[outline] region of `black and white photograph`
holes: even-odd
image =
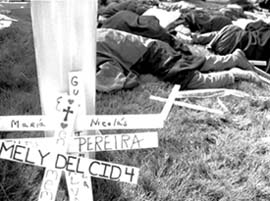
[[[0,0],[0,201],[270,201],[270,0]]]

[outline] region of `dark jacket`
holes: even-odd
[[[244,30],[237,26],[233,25],[229,25],[223,28],[211,42],[209,46],[215,53],[223,55],[231,53],[238,48],[243,50],[247,58],[251,60],[261,60],[268,61],[270,57],[270,25],[261,20],[255,22],[249,23]]]
[[[135,13],[128,11],[120,11],[108,19],[103,23],[102,28],[110,28],[128,32],[133,34],[140,35],[146,37],[160,40],[165,42],[171,45],[172,47],[174,44],[174,39],[172,35],[168,33],[165,29],[160,26],[159,21],[155,16],[141,16]]]
[[[184,89],[193,77],[196,70],[200,70],[205,61],[205,57],[197,57],[180,51],[176,51],[166,43],[159,40],[155,40],[117,30],[109,29],[98,29],[97,46],[97,72],[103,70],[98,67],[106,62],[111,63],[107,66],[112,66],[114,71],[118,69],[117,71],[122,73],[127,77],[131,72],[137,74],[137,76],[144,74],[151,74],[157,77],[161,80],[181,85],[181,89]],[[113,81],[108,83],[113,83],[114,77],[109,77]],[[114,73],[117,77],[120,74]],[[102,79],[106,81],[106,78]]]

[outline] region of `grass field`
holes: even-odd
[[[241,90],[251,95],[253,98],[240,98],[232,96],[220,98],[229,110],[226,115],[221,116],[174,106],[167,119],[164,128],[159,130],[159,147],[154,149],[106,152],[96,154],[97,159],[140,168],[140,175],[138,185],[134,185],[93,178],[94,201],[247,201],[265,201],[270,200],[270,143],[264,142],[263,138],[269,136],[270,126],[269,110],[270,108],[269,87],[265,85],[261,87],[251,83],[241,82],[229,88]],[[24,20],[20,20],[11,27],[0,31],[0,115],[40,114],[40,109],[33,44],[31,33],[31,22]],[[124,90],[109,94],[97,93],[96,102],[96,114],[139,114],[160,113],[164,104],[149,99],[150,94],[167,98],[173,86],[168,83],[161,82],[149,75],[141,77],[141,85],[131,90]],[[0,160],[0,201],[36,201],[43,169]],[[200,99],[191,98],[185,101],[213,108],[220,108],[215,98]],[[0,138],[5,138],[26,136],[31,137],[30,133],[2,133]],[[62,182],[57,201],[67,200],[64,182]]]

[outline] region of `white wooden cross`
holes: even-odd
[[[229,112],[229,110],[219,98],[231,95],[243,98],[246,97],[251,97],[250,95],[244,92],[238,90],[221,88],[217,88],[213,89],[204,89],[190,90],[180,91],[176,90],[175,92],[170,95],[174,94],[173,98],[168,97],[168,99],[156,96],[150,96],[150,99],[158,101],[176,105],[182,107],[188,108],[194,110],[209,112],[210,113],[219,115],[223,115],[226,113],[224,112]],[[193,98],[191,97],[201,98],[216,97],[217,99],[218,104],[221,106],[222,110],[212,108],[204,107],[204,106],[187,103],[183,101],[176,100],[176,99],[180,99]],[[164,112],[167,114],[168,111]],[[172,89],[174,90],[176,86]]]
[[[78,70],[83,71],[83,85],[82,92],[85,96],[80,104],[82,109],[80,113],[89,114],[95,114],[95,52],[96,43],[95,39],[96,15],[97,4],[96,0],[67,0],[31,0],[31,12],[37,67],[42,110],[44,115],[54,116],[56,112],[55,109],[55,97],[61,92],[67,92],[69,85],[67,72]],[[82,180],[81,176],[78,176],[74,175],[68,177],[67,182],[71,200],[93,200],[90,179],[86,178],[85,182],[90,186],[90,191],[86,191],[82,190],[82,193],[78,193],[70,186],[74,186],[72,180]],[[57,181],[52,190],[56,192],[58,183]],[[45,136],[53,136],[53,132],[47,132]],[[84,197],[79,194],[86,193]],[[45,175],[49,176],[46,169]],[[79,189],[77,186],[75,189]]]
[[[55,199],[60,178],[64,170],[66,178],[70,200],[75,201],[93,200],[92,189],[90,177],[96,177],[132,183],[137,182],[139,172],[138,168],[91,159],[95,155],[89,155],[85,157],[78,156],[78,154],[100,151],[149,148],[158,147],[158,139],[157,132],[125,133],[117,135],[94,135],[94,130],[103,129],[132,129],[163,128],[164,115],[155,114],[143,115],[95,115],[95,54],[96,14],[97,4],[96,0],[31,0],[31,10],[34,40],[42,111],[43,115],[21,116],[12,116],[0,117],[0,131],[46,131],[46,138],[25,139],[27,138],[0,140],[0,158],[27,164],[46,167],[38,199],[40,201],[50,201]],[[83,131],[84,136],[73,136],[74,131]],[[172,105],[165,107],[168,112]]]
[[[158,146],[158,137],[157,132],[125,133],[114,135],[104,135],[72,136],[74,132],[74,123],[79,110],[78,104],[80,103],[78,98],[70,93],[69,96],[61,96],[61,102],[57,101],[60,98],[55,98],[55,104],[60,112],[56,116],[51,117],[56,122],[55,127],[55,136],[48,138],[38,138],[6,139],[0,140],[0,158],[23,163],[44,167],[46,168],[39,196],[39,200],[55,200],[56,195],[59,182],[62,171],[66,173],[67,182],[70,198],[70,200],[89,200],[89,197],[84,197],[91,191],[90,177],[95,177],[117,181],[121,181],[136,184],[138,178],[139,172],[138,168],[122,165],[77,156],[70,153],[82,153],[100,151],[108,151],[130,149],[152,148]],[[24,121],[24,116],[8,116],[0,118],[0,126],[1,130],[23,130],[25,129],[30,131],[41,130],[47,126],[42,120],[42,116],[31,116],[31,121],[40,123],[44,127],[20,127],[22,121]],[[121,128],[130,129],[129,125],[135,128],[153,128],[150,122],[156,121],[161,123],[158,128],[164,127],[162,121],[158,120],[162,117],[158,114],[156,115],[137,115],[137,118],[145,120],[137,122],[134,115],[118,115],[123,125]],[[113,122],[110,129],[119,127],[118,123],[114,124],[116,115],[111,116],[107,115],[100,125],[96,125],[101,128]],[[99,115],[91,117],[88,123],[89,128],[93,130],[91,127],[92,122],[91,118],[95,118],[95,124],[99,121]],[[71,77],[81,77],[76,73],[71,73]],[[89,120],[86,116],[85,123]],[[80,92],[79,88],[75,90]],[[78,84],[81,81],[77,80]],[[31,123],[26,124],[31,126]]]
[[[84,123],[76,127],[78,130],[113,129],[133,129],[162,128],[164,121],[167,117],[164,113],[168,114],[179,89],[179,85],[174,87],[169,97],[170,101],[164,105],[163,111],[159,114],[139,115],[95,115],[78,117],[80,106],[80,99],[77,95],[82,91],[81,86],[82,80],[79,72],[71,72],[69,82],[69,95],[65,94],[60,96],[55,99],[55,107],[58,111],[55,117],[50,117],[54,122],[49,121],[49,116],[45,117],[39,115],[27,116],[4,116],[0,117],[0,131],[20,131],[55,130],[54,137],[40,138],[0,139],[0,158],[22,163],[44,167],[46,168],[39,195],[39,201],[55,200],[59,182],[63,170],[66,174],[67,183],[70,200],[79,200],[80,201],[92,199],[92,195],[90,177],[95,177],[136,184],[139,174],[138,168],[101,161],[72,155],[72,153],[83,153],[101,151],[106,151],[136,149],[151,148],[158,147],[158,136],[157,132],[125,133],[120,134],[73,136],[76,120],[80,119]],[[76,85],[74,85],[74,79],[76,79]],[[49,122],[42,121],[45,119]]]

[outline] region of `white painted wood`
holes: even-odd
[[[35,48],[38,75],[42,113],[46,115],[54,116],[56,112],[56,105],[55,100],[60,92],[68,92],[68,72],[76,70],[82,70],[84,79],[84,93],[86,98],[84,101],[85,109],[84,114],[95,114],[95,81],[96,43],[95,39],[96,33],[96,26],[97,2],[94,0],[34,0],[31,3],[31,10],[33,29]],[[80,197],[80,201],[86,200],[93,200],[92,193]],[[46,132],[46,136],[53,136],[53,133]],[[70,199],[75,201],[75,198]]]
[[[189,90],[179,91],[178,95],[177,93],[177,98],[189,98],[193,97],[202,98],[215,97],[219,96],[220,97],[229,95],[233,95],[239,97],[250,97],[248,96],[250,95],[245,92],[239,90],[222,88],[218,88],[214,89],[215,88],[211,89],[203,89]]]
[[[32,19],[36,58],[40,92],[42,109],[44,115],[51,115],[55,114],[55,99],[59,94],[59,92],[68,92],[68,72],[76,70],[81,70],[83,74],[86,99],[85,102],[87,114],[93,114],[95,110],[95,79],[96,45],[95,41],[96,33],[95,29],[96,25],[96,20],[95,16],[96,10],[96,1],[80,0],[71,0],[67,1],[59,0],[47,0],[45,1],[33,0],[31,4]]]
[[[14,144],[14,142],[1,142],[0,147],[0,158],[16,162],[21,163],[48,168],[52,170],[57,170],[64,171],[67,173],[72,173],[74,172],[81,175],[84,174],[88,177],[93,177],[111,180],[113,181],[128,182],[126,183],[136,184],[138,180],[139,173],[139,169],[135,167],[129,166],[108,162],[93,159],[89,159],[84,157],[79,157],[61,152],[53,152],[45,148],[39,148],[37,149],[30,146],[23,145],[19,144]],[[47,200],[51,200],[49,195]]]
[[[179,91],[181,86],[179,85],[174,85],[174,86],[169,96],[167,102],[166,100],[166,104],[165,104],[163,109],[160,115],[161,115],[161,117],[163,120],[164,121],[166,120],[173,105]]]
[[[74,126],[74,121],[77,115],[78,111],[78,100],[72,98],[68,96],[63,96],[62,101],[63,108],[53,119],[58,123],[55,129],[53,140],[51,144],[47,146],[46,150],[48,150],[48,146],[51,152],[65,152],[68,147],[68,142],[71,138],[73,134]],[[42,182],[38,198],[39,201],[55,200],[56,198],[58,188],[62,173],[63,171],[51,168],[46,168],[44,173]],[[54,161],[50,160],[52,161],[48,161],[48,164],[51,163],[50,167],[53,167]]]
[[[122,129],[146,129],[151,128],[155,129],[164,127],[163,126],[163,120],[160,114],[140,114],[136,115],[96,115],[80,116],[77,118],[76,129],[79,130],[101,130]]]
[[[183,102],[181,101],[173,101],[172,104],[179,106],[184,107],[195,110],[208,112],[211,113],[220,115],[224,115],[223,111],[215,109],[213,109],[197,105]],[[160,97],[154,96],[149,97],[153,100],[159,101],[162,102],[168,102],[168,99]]]
[[[267,62],[266,61],[256,60],[249,60],[250,63],[257,66],[266,66],[267,64]]]
[[[255,71],[259,76],[262,81],[267,84],[270,85],[270,75],[264,71],[256,67],[254,69]]]
[[[141,149],[154,148],[158,147],[158,132],[140,132],[138,133],[129,133],[113,134],[99,135],[79,136],[75,136],[71,138],[68,142],[69,146],[68,153],[77,153],[90,152],[111,151],[128,150]],[[54,143],[54,138],[22,138],[18,139],[0,139],[0,143],[5,142],[14,142],[15,144],[19,144],[29,146],[36,148],[44,148],[49,147]]]
[[[136,115],[82,115],[78,116],[75,125],[77,131],[88,130],[92,130],[125,129],[146,129],[150,128],[157,129],[163,127],[163,121],[160,114],[140,114]],[[51,131],[55,130],[56,124],[57,123],[53,117],[55,116],[28,115],[30,116],[0,116],[0,131]]]

